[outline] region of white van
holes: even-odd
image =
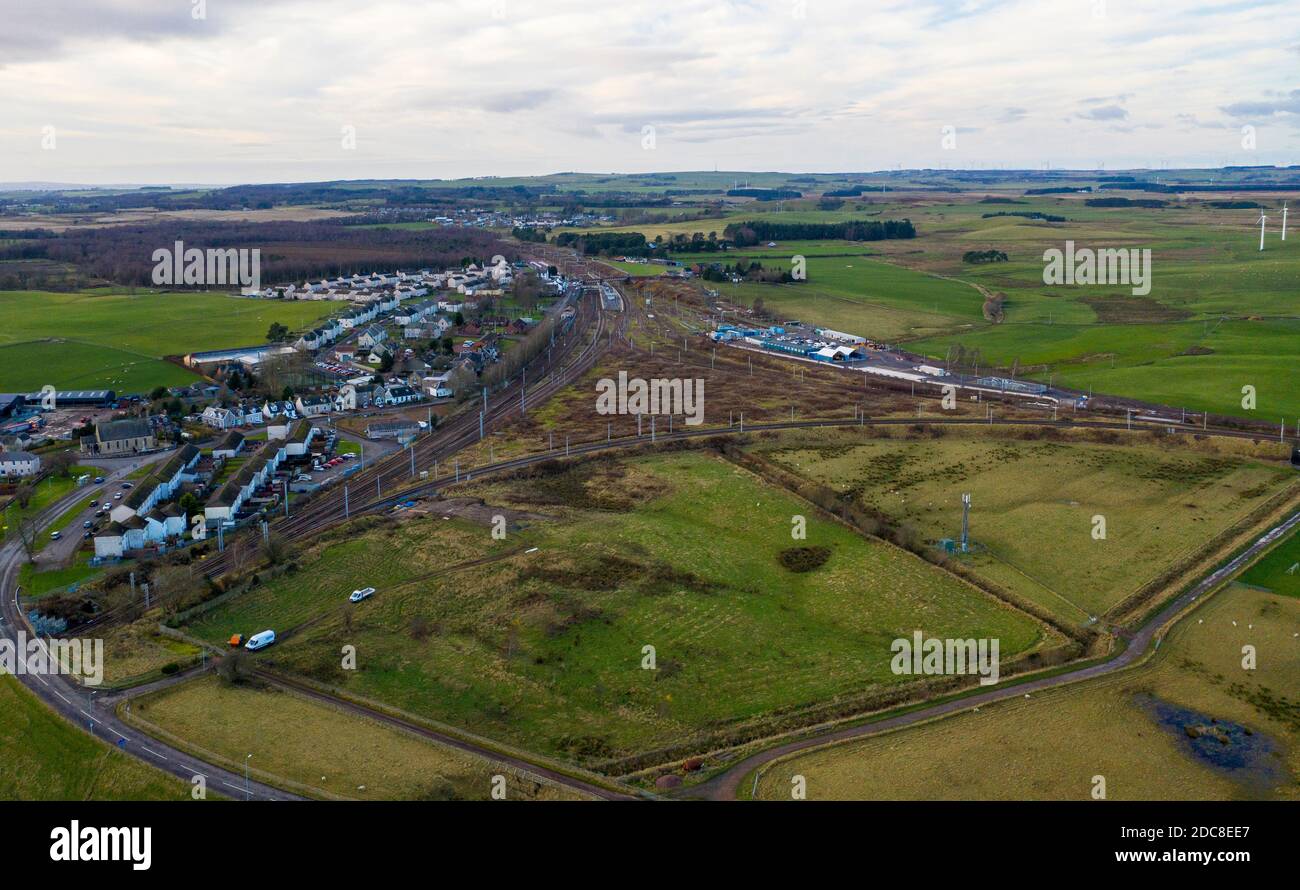
[[[252,636],[248,641],[245,647],[247,651],[256,651],[267,647],[275,642],[276,636],[274,630],[266,630]]]

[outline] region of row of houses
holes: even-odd
[[[174,501],[184,485],[199,482],[199,474],[195,471],[202,454],[196,446],[186,444],[179,449],[168,460],[160,464],[134,486],[128,496],[110,510],[110,523],[94,537],[95,557],[100,558],[120,558],[125,553],[173,541],[183,536],[187,530],[185,516]]]
[[[226,483],[204,508],[205,521],[209,526],[237,520],[242,513],[246,513],[249,506],[271,497],[273,493],[261,494],[262,490],[267,487],[278,469],[289,459],[306,455],[318,429],[303,419],[291,426],[277,426],[268,431],[268,441],[242,465],[235,477]]]
[[[233,430],[238,427],[318,417],[337,412],[399,406],[419,402],[425,395],[407,381],[395,380],[387,383],[347,384],[330,394],[303,394],[288,402],[265,402],[261,406],[253,403],[229,406],[210,406],[199,415],[202,423],[216,430]]]

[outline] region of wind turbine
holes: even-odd
[[[1284,200],[1283,214],[1282,219],[1281,240],[1286,241],[1287,212],[1287,204]]]
[[[1264,247],[1265,229],[1267,217],[1262,212],[1259,221],[1261,227],[1259,251],[1263,251]]]

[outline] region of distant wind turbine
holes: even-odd
[[[1262,212],[1259,221],[1261,227],[1259,251],[1263,251],[1264,247],[1265,229],[1267,217]]]
[[[1286,241],[1287,213],[1287,204],[1284,202],[1283,214],[1282,219],[1281,240]]]

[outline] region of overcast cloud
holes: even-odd
[[[832,171],[916,167],[1067,167],[1300,163],[1300,4],[1291,2],[1180,2],[1176,0],[883,0],[676,0],[603,2],[491,0],[0,0],[0,181],[236,183],[241,182],[696,169]],[[1242,146],[1244,126],[1254,127],[1253,151]]]

